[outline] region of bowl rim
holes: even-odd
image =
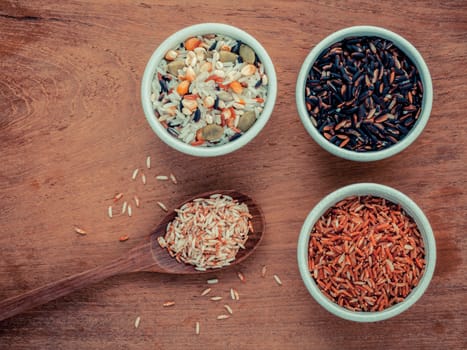
[[[296,103],[299,116],[305,128],[312,138],[324,149],[336,156],[346,159],[356,161],[375,161],[384,159],[392,156],[402,151],[412,144],[422,132],[426,125],[431,114],[433,99],[433,89],[431,76],[427,65],[418,50],[405,38],[387,29],[381,27],[364,25],[348,27],[337,31],[329,35],[319,42],[307,55],[302,65],[297,79],[296,88]],[[412,60],[418,70],[423,86],[422,110],[416,123],[406,136],[395,144],[385,149],[377,151],[359,152],[343,149],[326,140],[313,125],[310,120],[305,102],[305,97],[306,79],[313,64],[321,52],[330,46],[334,43],[351,36],[375,36],[390,40]]]
[[[145,68],[141,84],[141,100],[145,116],[152,129],[161,140],[169,146],[183,153],[194,156],[209,157],[224,155],[239,149],[255,138],[258,133],[262,130],[268,121],[273,111],[277,94],[277,81],[275,69],[272,61],[266,50],[254,37],[243,30],[233,26],[221,23],[200,23],[183,28],[175,32],[165,39],[153,52]],[[268,77],[268,86],[267,97],[264,108],[259,118],[247,132],[237,139],[218,146],[208,147],[196,147],[188,144],[171,136],[155,117],[150,99],[152,79],[158,64],[167,51],[185,40],[191,36],[198,35],[209,34],[211,33],[222,34],[240,40],[252,48],[264,66],[265,71]]]
[[[307,289],[314,299],[325,309],[329,312],[343,319],[359,322],[375,322],[391,318],[403,312],[413,305],[424,293],[431,281],[434,271],[436,263],[436,244],[432,229],[426,216],[416,203],[406,195],[399,191],[391,187],[374,183],[358,183],[342,187],[327,195],[310,211],[301,229],[298,241],[297,250],[297,255],[298,265],[301,277]],[[328,208],[343,199],[352,195],[372,195],[386,198],[392,202],[401,204],[402,208],[413,218],[419,229],[423,239],[425,247],[425,270],[418,284],[403,301],[382,311],[374,312],[355,312],[342,307],[328,299],[321,291],[319,287],[315,282],[308,269],[308,248],[311,229],[319,217],[321,217]]]

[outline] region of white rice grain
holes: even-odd
[[[132,177],[133,182],[136,178],[138,174],[139,170],[139,168],[136,168],[133,172]]]
[[[108,214],[109,218],[112,218],[113,216],[113,210],[112,206],[109,206],[108,209]]]
[[[146,178],[145,174],[143,173],[141,176],[142,183],[145,185],[147,181]]]
[[[282,282],[278,275],[274,274],[273,277],[276,282],[279,286],[282,286]]]
[[[177,179],[173,173],[171,173],[170,176],[170,178],[173,184],[178,184],[178,180]]]
[[[218,279],[209,279],[208,281],[207,279],[207,284],[216,284],[218,283]]]
[[[197,322],[195,324],[195,331],[196,335],[199,335],[200,333],[200,324],[201,323]]]
[[[228,304],[224,304],[224,308],[228,311],[228,313],[232,315],[233,314],[233,310],[231,308]]]
[[[216,296],[209,298],[213,301],[219,301],[223,299],[221,296]]]
[[[218,315],[217,318],[218,320],[222,320],[230,318],[230,315],[224,314],[220,314],[222,315]]]
[[[140,206],[140,200],[138,196],[134,195],[134,199],[136,207],[139,208]]]
[[[168,212],[168,210],[166,206],[161,202],[158,201],[157,203],[161,209],[165,211],[166,212]]]
[[[212,289],[210,288],[206,288],[206,289],[202,291],[201,296],[204,296],[210,293]]]
[[[138,328],[140,324],[141,318],[139,315],[135,320],[134,325],[135,328]]]
[[[147,169],[150,169],[151,167],[151,157],[149,156],[147,156],[146,161],[146,165]]]
[[[158,175],[157,177],[156,175],[156,180],[161,181],[166,181],[168,180],[168,176],[162,175]]]
[[[121,214],[124,214],[126,212],[127,206],[128,205],[127,201],[124,201],[123,205],[122,206]]]
[[[131,217],[132,215],[132,209],[131,205],[128,205],[128,209],[127,207],[128,212],[128,216]]]

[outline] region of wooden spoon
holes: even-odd
[[[202,271],[195,270],[194,266],[178,262],[170,256],[167,250],[160,248],[156,238],[165,234],[167,224],[175,218],[177,212],[171,211],[164,218],[151,234],[147,242],[130,250],[125,256],[112,261],[106,264],[63,279],[32,290],[25,293],[0,302],[0,321],[18,314],[34,307],[41,305],[89,285],[103,280],[113,275],[141,271],[146,271],[173,274],[199,274],[211,272],[214,270]],[[264,228],[264,217],[260,208],[249,196],[233,190],[224,190],[203,193],[187,200],[181,204],[178,208],[196,198],[205,198],[217,193],[228,195],[242,203],[246,203],[252,216],[251,220],[254,231],[249,233],[249,237],[245,245],[245,249],[240,249],[234,262],[227,267],[241,263],[257,248],[263,236]]]

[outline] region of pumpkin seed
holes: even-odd
[[[237,60],[237,56],[236,54],[229,51],[221,50],[219,53],[219,60],[222,62],[235,62],[236,58]]]
[[[246,131],[255,123],[256,119],[256,115],[254,111],[247,111],[239,118],[238,127],[238,128],[244,132]]]
[[[176,76],[178,75],[178,71],[184,67],[185,65],[186,64],[182,61],[180,60],[176,60],[167,64],[167,69],[169,72],[170,73]]]
[[[206,126],[202,129],[202,137],[207,140],[210,141],[214,141],[219,139],[223,136],[224,132],[224,129],[220,126],[215,124],[211,124]]]
[[[242,58],[244,62],[246,62],[250,64],[254,64],[255,60],[255,54],[253,50],[248,46],[243,44],[240,46],[239,53]]]

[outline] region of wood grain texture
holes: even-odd
[[[212,291],[227,298],[231,286],[239,290],[241,301],[228,301],[235,313],[229,320],[217,321],[223,306],[198,296],[206,286],[206,276],[173,276],[145,273],[115,277],[0,323],[0,349],[217,349],[379,349],[465,349],[467,312],[466,168],[467,52],[467,3],[463,1],[416,1],[408,2],[355,0],[281,1],[108,1],[0,1],[0,296],[1,300],[118,258],[145,240],[152,227],[164,216],[156,201],[172,207],[192,195],[218,188],[231,188],[250,194],[263,208],[266,220],[266,236],[257,252],[237,268],[214,274],[220,281]],[[432,283],[420,301],[406,312],[393,319],[373,324],[359,324],[337,319],[314,302],[301,281],[296,262],[296,241],[307,212],[326,194],[344,185],[368,180],[395,187],[410,196],[424,210],[433,227],[438,247],[438,262]],[[378,25],[402,34],[419,49],[431,71],[434,88],[434,102],[431,118],[421,137],[402,154],[376,163],[360,164],[338,159],[324,152],[307,134],[298,117],[295,105],[294,90],[299,68],[310,49],[329,33],[344,27],[361,24]],[[254,141],[234,154],[214,159],[198,159],[177,153],[161,142],[149,128],[140,106],[139,87],[144,67],[153,50],[169,35],[188,24],[217,21],[235,25],[254,35],[267,49],[275,65],[279,84],[277,104],[269,123]],[[143,205],[130,217],[108,218],[106,212],[114,194],[121,191],[130,196],[137,192]],[[131,180],[132,169],[143,166],[147,155],[153,156],[147,185]],[[180,183],[156,182],[155,174],[175,173]],[[90,233],[80,237],[72,229],[77,224]],[[271,277],[273,273],[280,275],[284,286],[278,287]],[[241,283],[234,273],[239,269],[246,275],[246,283]],[[201,336],[194,336],[194,322],[201,322]],[[162,308],[163,301],[176,300],[175,307]],[[264,279],[259,276],[263,264],[269,269]],[[131,237],[126,243],[117,241],[125,233]],[[140,328],[134,329],[135,317],[141,316]]]

